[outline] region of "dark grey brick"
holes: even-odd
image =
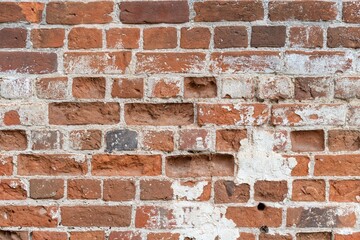
[[[107,132],[105,137],[106,143],[106,152],[118,151],[127,150],[133,150],[137,148],[138,142],[138,135],[136,131],[134,131],[126,129],[121,129],[123,130],[115,130]]]

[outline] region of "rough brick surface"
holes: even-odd
[[[5,0],[0,2],[0,240],[360,240],[360,234],[360,76],[360,2],[350,0],[90,0]]]

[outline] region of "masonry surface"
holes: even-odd
[[[360,240],[360,71],[360,1],[243,0],[235,1],[83,1],[0,1],[0,240]]]

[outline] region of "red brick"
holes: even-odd
[[[359,202],[360,181],[358,180],[331,180],[330,183],[330,192],[329,199],[330,201],[343,202]]]
[[[101,182],[100,180],[88,179],[69,179],[67,183],[67,193],[68,199],[99,199],[101,196]]]
[[[332,240],[332,233],[330,232],[310,232],[308,233],[297,233],[296,235],[296,239],[299,240],[310,240],[315,239],[328,240]]]
[[[105,240],[105,233],[102,231],[86,231],[82,232],[78,231],[76,232],[70,232],[70,240],[82,240],[86,239],[97,240]]]
[[[185,77],[184,80],[184,97],[187,98],[212,98],[217,96],[217,85],[216,78],[214,77]]]
[[[314,175],[317,176],[360,176],[360,168],[356,167],[360,165],[360,155],[315,155],[315,160]]]
[[[211,148],[211,137],[209,131],[205,129],[186,129],[179,131],[179,133],[180,138],[179,139],[179,150],[191,150],[196,151],[207,150]]]
[[[355,225],[356,219],[355,213],[350,210],[347,210],[335,207],[308,207],[306,208],[300,207],[296,208],[288,208],[287,210],[286,227],[307,228],[337,228],[352,227]]]
[[[109,180],[104,180],[103,189],[104,187],[103,197],[105,201],[129,201],[134,199],[135,197],[136,187],[134,182],[133,181],[121,180],[113,180],[107,179]]]
[[[237,152],[240,148],[241,144],[240,145],[240,141],[247,138],[247,130],[245,129],[222,129],[216,131],[216,150],[219,151]]]
[[[30,179],[29,184],[30,182],[30,198],[35,199],[56,199],[54,200],[60,199],[64,197],[64,180],[58,179]]]
[[[294,176],[307,176],[309,172],[309,164],[310,160],[308,156],[301,155],[293,156],[286,155],[282,157],[284,157],[287,159],[291,158],[295,159],[297,163],[295,167],[292,170],[291,175]]]
[[[174,150],[174,134],[172,131],[164,130],[163,131],[159,130],[160,131],[148,131],[144,132],[143,141],[144,148],[147,150],[156,150],[170,152]]]
[[[73,77],[72,93],[75,98],[83,98],[87,99],[88,98],[101,99],[105,97],[105,93],[106,81],[104,77],[75,77],[74,79]]]
[[[330,151],[356,151],[360,149],[360,131],[350,130],[329,130],[328,133],[328,146]]]
[[[106,38],[107,46],[108,48],[123,49],[135,49],[139,47],[140,33],[140,29],[136,28],[112,28],[106,31]]]
[[[279,202],[284,200],[287,196],[288,191],[287,182],[285,181],[256,181],[254,185],[254,191],[255,189],[254,198],[257,201],[264,201]]]
[[[4,2],[0,3],[0,23],[15,22],[19,22],[38,23],[41,21],[43,9],[44,9],[44,3],[34,2],[23,2],[19,3],[13,2]]]
[[[186,52],[178,53],[165,53],[148,52],[144,53],[136,53],[137,60],[136,69],[136,73],[198,73],[204,70],[206,64],[205,53],[190,53]]]
[[[111,232],[109,236],[109,240],[142,240],[141,233],[137,231],[114,231],[116,232]]]
[[[65,232],[59,232],[47,231],[49,232],[43,231],[34,231],[31,233],[32,239],[33,240],[67,240],[68,238],[68,234]]]
[[[49,150],[62,149],[63,145],[63,135],[60,131],[52,130],[40,130],[38,131],[32,131],[31,133],[32,149],[35,150]]]
[[[114,79],[114,81],[112,87],[111,96],[114,98],[142,98],[144,94],[144,80],[141,78],[130,79],[126,78],[123,78],[119,79]]]
[[[51,2],[47,4],[46,15],[46,22],[49,24],[64,24],[68,25],[83,24],[99,24],[108,23],[112,21],[111,13],[113,12],[113,8],[114,6],[113,2],[105,1],[99,1],[97,2],[91,2],[87,3],[79,2]]]
[[[170,156],[166,157],[166,175],[170,177],[182,178],[191,177],[200,177],[223,176],[233,176],[234,172],[234,157],[229,154],[201,154],[197,155],[180,155]]]
[[[52,206],[0,206],[0,225],[3,227],[41,227],[45,228],[46,227],[56,227],[58,223],[58,219],[52,215],[57,212],[59,208]]]
[[[344,125],[346,118],[345,120],[347,110],[346,106],[338,104],[314,104],[310,105],[306,104],[280,104],[272,106],[272,114],[271,121],[273,125],[295,126],[318,125]]]
[[[87,171],[87,164],[83,157],[73,155],[69,155],[63,154],[64,155],[48,154],[49,155],[41,154],[22,154],[18,156],[18,175],[46,175],[50,176],[65,175],[84,175]]]
[[[360,48],[360,44],[357,40],[360,36],[360,28],[354,27],[334,27],[332,28],[328,28],[327,33],[327,46],[331,48],[345,47],[346,48]]]
[[[264,51],[242,51],[240,52],[212,52],[211,57],[210,71],[214,73],[226,73],[265,72],[270,72],[279,71],[281,63],[280,58],[280,52]]]
[[[109,176],[155,176],[161,174],[161,155],[105,155],[99,154],[97,155],[93,155],[92,164],[92,175]]]
[[[343,1],[343,6],[342,11],[343,21],[347,23],[359,23],[360,21],[360,13],[359,15],[360,7],[360,3],[356,1]]]
[[[161,126],[172,125],[170,126],[179,125],[188,125],[193,124],[194,120],[194,111],[192,103],[172,103],[162,104],[140,103],[130,103],[125,105],[125,122],[129,125],[146,125]]]
[[[23,182],[22,182],[18,179],[1,179],[0,182],[0,200],[23,200],[27,198],[27,194],[26,187]]]
[[[121,52],[66,52],[64,55],[64,69],[65,73],[84,74],[115,73],[124,73],[127,67],[129,66],[131,58],[131,53],[127,51]]]
[[[135,222],[135,227],[137,228],[156,229],[170,229],[175,227],[176,226],[176,222],[174,218],[173,211],[169,209],[163,207],[151,206],[140,206],[142,207],[137,207],[136,211]]]
[[[284,235],[280,234],[276,234],[260,233],[259,238],[259,240],[291,240],[293,239],[291,235],[289,234]]]
[[[41,78],[36,81],[35,85],[37,96],[38,98],[43,99],[56,99],[60,100],[61,99],[65,99],[67,96],[67,89],[68,79],[65,77],[55,77],[53,78]]]
[[[149,233],[147,236],[147,240],[179,240],[180,238],[180,234],[178,233]]]
[[[286,27],[284,26],[253,26],[252,29],[251,37],[251,41],[250,45],[253,47],[282,47],[285,45],[286,31]]]
[[[50,29],[33,29],[31,32],[31,40],[34,48],[59,48],[63,47],[64,43],[65,35],[65,30],[60,28],[52,28]]]
[[[226,125],[261,125],[266,123],[268,119],[269,111],[268,106],[264,104],[206,104],[200,103],[202,104],[198,104],[198,124],[202,126],[207,124]]]
[[[330,97],[331,91],[331,86],[330,88],[331,83],[331,79],[329,78],[317,77],[296,77],[295,80],[295,99],[298,100],[312,100],[320,98],[325,98]]]
[[[262,20],[264,16],[264,11],[262,3],[260,1],[251,0],[247,1],[216,1],[194,2],[194,8],[196,15],[194,20],[198,22],[215,22],[224,20],[227,21],[249,21]]]
[[[228,207],[225,215],[227,219],[231,220],[235,223],[237,227],[259,227],[263,226],[274,227],[280,227],[282,220],[282,209],[278,208],[266,207],[262,212],[255,207]]]
[[[112,102],[107,103],[97,102],[87,103],[73,102],[64,102],[60,103],[49,103],[49,123],[55,125],[75,125],[98,124],[114,124],[120,122],[120,107],[118,103]]]
[[[181,28],[181,32],[180,45],[181,48],[190,49],[206,49],[209,47],[211,35],[210,30],[207,28],[199,27],[196,27],[192,28]]]
[[[177,44],[177,32],[176,28],[170,27],[159,27],[157,28],[148,28],[144,29],[143,34],[144,43],[143,44],[144,49],[167,49],[176,48]]]
[[[291,137],[292,147],[292,151],[299,152],[318,151],[322,151],[325,149],[324,136],[324,131],[322,130],[304,130],[302,131],[292,131],[290,135]]]
[[[246,184],[237,184],[232,181],[220,180],[219,180],[215,182],[214,189],[214,202],[217,203],[243,203],[247,202],[250,198],[250,185]]]
[[[303,21],[326,21],[335,20],[337,15],[337,7],[335,2],[319,1],[281,1],[273,0],[269,2],[269,17],[271,21],[292,21],[296,20]]]
[[[26,43],[27,33],[26,29],[20,28],[4,28],[0,30],[0,48],[24,48],[26,47]]]
[[[18,112],[14,110],[11,110],[5,113],[4,114],[3,123],[7,126],[15,125],[19,125],[21,124],[20,117]]]
[[[90,206],[65,206],[61,207],[61,222],[63,226],[88,227],[94,226],[99,227],[126,227],[130,226],[131,218],[131,206]]]
[[[78,27],[76,28],[72,28],[69,33],[68,38],[68,48],[71,49],[84,49],[97,48],[101,48],[102,46],[102,31],[101,29],[91,28],[82,28]]]
[[[172,182],[165,180],[143,180],[141,181],[140,182],[140,200],[172,200],[173,194],[173,190],[171,186]]]
[[[310,26],[306,27],[302,26],[297,26],[295,27],[291,27],[289,32],[290,36],[289,37],[290,47],[312,48],[322,48],[323,46],[323,31],[321,27],[315,26]]]
[[[182,80],[178,78],[155,78],[153,79],[152,80],[152,88],[151,97],[164,98],[173,98],[178,97],[182,94],[180,93],[181,89],[181,84]]]
[[[183,23],[189,21],[189,7],[187,1],[152,1],[148,2],[140,1],[130,1],[126,2],[120,2],[120,20],[122,23],[139,24],[144,24],[167,23]]]
[[[356,232],[352,233],[342,235],[340,234],[335,234],[335,240],[355,240],[359,239],[360,235],[360,232]]]
[[[13,158],[10,156],[8,156],[0,155],[0,176],[8,176],[12,175],[13,171]]]
[[[294,180],[292,184],[292,200],[295,201],[325,201],[325,181],[323,180],[314,180],[308,179],[304,180],[298,179],[299,180]]]
[[[75,130],[70,132],[70,147],[75,150],[91,150],[100,149],[101,145],[102,133],[100,130]]]
[[[13,150],[25,150],[27,147],[27,136],[25,131],[23,130],[1,130],[0,133],[0,150],[10,151]]]
[[[242,26],[222,26],[218,27],[215,27],[214,32],[214,44],[215,48],[226,48],[243,47],[247,47],[248,45],[248,36],[246,27]]]
[[[34,74],[43,74],[52,73],[57,71],[57,53],[33,52],[0,52],[0,72],[12,72]]]
[[[29,232],[23,231],[14,231],[0,230],[0,236],[6,240],[10,240],[14,239],[21,240],[29,240],[28,233]]]

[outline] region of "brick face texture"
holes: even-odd
[[[0,0],[0,240],[360,240],[360,84],[360,1],[328,0],[207,0],[201,1],[179,0],[92,0],[86,1]]]

